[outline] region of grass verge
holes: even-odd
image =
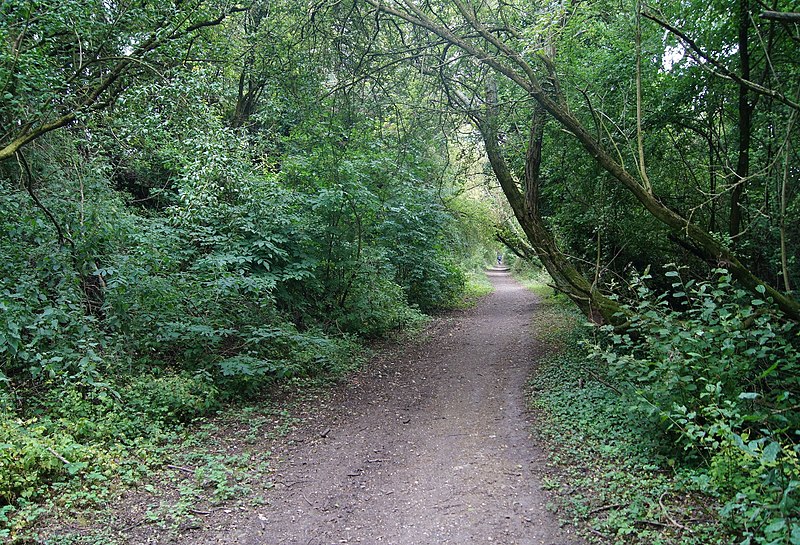
[[[465,274],[465,282],[464,291],[460,301],[453,308],[462,309],[471,308],[476,305],[479,299],[489,294],[493,291],[493,287],[486,274],[482,271],[470,271]]]

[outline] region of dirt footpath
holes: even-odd
[[[443,320],[426,341],[379,360],[335,394],[335,409],[296,436],[274,481],[281,483],[266,496],[269,503],[228,522],[218,520],[209,528],[181,535],[180,543],[331,545],[345,543],[406,545],[493,543],[503,545],[525,544],[572,545],[581,543],[568,527],[560,528],[554,515],[546,508],[548,497],[541,487],[541,476],[545,474],[544,459],[530,437],[523,390],[537,351],[530,329],[530,317],[535,308],[535,297],[501,271],[489,273],[496,290],[475,308]]]

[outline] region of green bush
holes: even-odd
[[[35,418],[24,421],[8,413],[0,415],[0,501],[6,504],[12,504],[21,498],[28,500],[35,499],[46,493],[48,484],[66,480],[91,467],[97,467],[111,462],[111,456],[104,449],[77,441],[71,433],[61,425],[46,418],[40,419]]]
[[[421,319],[421,313],[409,306],[403,288],[376,270],[376,273],[359,275],[353,283],[342,312],[335,319],[338,327],[344,331],[371,337],[383,336],[388,334]]]
[[[139,375],[120,393],[128,407],[143,416],[143,419],[156,419],[166,423],[175,420],[185,422],[206,414],[219,405],[219,393],[210,376],[204,373],[191,374],[184,372],[179,374],[159,376],[149,375]]]
[[[557,504],[562,518],[575,520],[579,530],[589,527],[588,543],[614,543],[620,545],[730,545],[730,536],[711,514],[716,506],[715,498],[703,493],[699,484],[686,478],[698,472],[668,458],[659,450],[663,441],[641,417],[630,418],[629,410],[631,398],[620,393],[616,382],[586,360],[586,351],[579,346],[593,333],[582,325],[586,320],[575,308],[551,297],[543,299],[535,317],[535,334],[537,339],[551,350],[538,361],[530,382],[530,404],[537,410],[536,431],[547,438],[542,443],[549,454],[550,467],[545,483],[555,491],[551,500]],[[667,517],[690,529],[686,531],[675,525]]]
[[[632,411],[648,420],[679,447],[677,454],[706,469],[707,486],[727,503],[723,512],[743,535],[743,543],[776,544],[800,539],[800,519],[797,507],[800,500],[800,467],[797,454],[800,424],[800,356],[797,324],[781,319],[764,299],[754,298],[734,286],[728,272],[719,269],[714,282],[683,281],[675,269],[665,274],[672,281],[673,293],[655,295],[642,282],[637,286],[641,301],[626,310],[632,315],[627,333],[616,333],[609,327],[604,342],[594,345],[592,358],[608,366],[607,373],[626,391]],[[674,456],[672,448],[665,453]]]
[[[220,360],[217,365],[215,383],[219,385],[221,395],[228,399],[242,399],[258,393],[261,388],[278,380],[299,377],[312,377],[335,376],[352,369],[360,362],[358,354],[360,350],[356,341],[345,336],[333,338],[315,330],[300,332],[292,325],[285,324],[279,327],[271,326],[247,328],[243,338],[246,348],[236,355]]]

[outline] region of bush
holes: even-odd
[[[335,320],[339,328],[343,331],[370,337],[379,337],[423,319],[421,313],[417,310],[411,308],[406,300],[406,295],[402,287],[378,272],[360,275],[355,281],[349,294],[345,306]]]
[[[206,373],[193,373],[184,372],[179,374],[159,376],[149,375],[138,375],[121,393],[126,405],[146,419],[153,419],[163,422],[177,421],[186,422],[208,413],[218,406],[219,398],[218,389],[213,382],[211,376]]]
[[[781,319],[764,299],[754,298],[734,286],[727,271],[719,269],[713,282],[682,281],[678,270],[669,270],[665,276],[672,280],[673,293],[655,295],[641,281],[638,285],[639,304],[625,309],[631,314],[630,327],[623,335],[606,327],[607,337],[593,347],[593,359],[608,366],[607,372],[628,396],[632,411],[646,418],[680,447],[676,454],[671,449],[666,454],[683,456],[687,461],[706,468],[707,486],[727,502],[723,512],[742,533],[745,543],[775,544],[800,539],[800,519],[797,508],[800,497],[800,466],[798,460],[800,373],[799,326]]]
[[[585,352],[580,346],[591,333],[583,324],[585,319],[572,304],[564,304],[551,297],[543,299],[535,316],[534,332],[538,341],[552,349],[537,362],[530,381],[530,404],[535,408],[536,430],[548,440],[542,443],[549,453],[550,471],[545,481],[555,492],[551,499],[566,511],[561,511],[562,518],[575,520],[579,528],[589,526],[587,542],[626,545],[717,545],[730,544],[728,533],[709,513],[716,505],[715,499],[699,491],[696,483],[687,481],[685,475],[695,475],[696,471],[671,463],[658,450],[664,438],[654,434],[642,418],[630,418],[628,412],[631,399],[617,392],[615,382],[598,369],[588,367]],[[672,523],[669,517],[685,527],[688,531]]]
[[[13,504],[20,498],[28,500],[35,499],[45,494],[50,483],[64,481],[91,467],[98,467],[110,462],[109,454],[96,446],[81,443],[66,429],[58,423],[46,418],[22,420],[7,413],[0,415],[0,500],[5,504]]]

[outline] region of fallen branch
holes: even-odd
[[[190,468],[175,465],[171,464],[167,464],[167,468],[175,470],[180,471],[193,475],[195,474],[195,470]]]
[[[597,374],[591,370],[585,367],[585,371],[589,374],[596,380],[600,383],[613,391],[619,395],[623,397],[623,392],[613,385],[607,382],[603,379]]]
[[[674,526],[679,528],[690,533],[694,533],[691,529],[677,522],[669,513],[663,503],[663,497],[667,494],[666,490],[659,498],[659,504],[665,516]]]

